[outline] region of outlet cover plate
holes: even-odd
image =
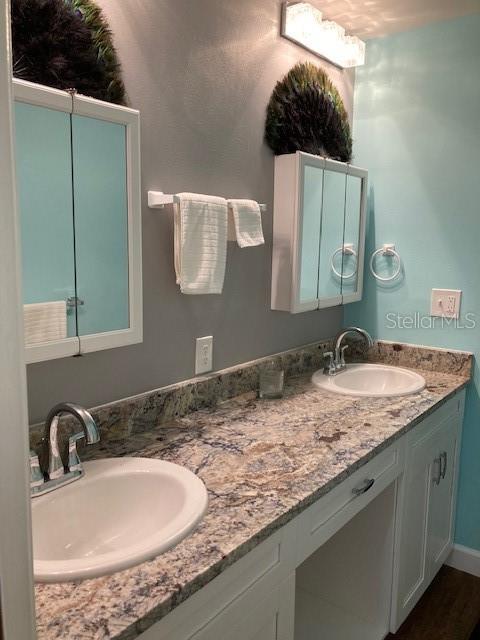
[[[195,375],[198,375],[212,371],[213,365],[213,336],[204,336],[206,337],[197,338],[196,341],[195,368]]]
[[[460,290],[432,289],[431,302],[431,316],[458,319],[460,314],[460,310],[462,291]]]

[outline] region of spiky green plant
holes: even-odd
[[[276,85],[267,108],[265,140],[276,155],[291,153],[299,150],[318,155],[324,155],[345,162],[350,161],[352,156],[352,141],[348,116],[339,92],[322,69],[308,62],[298,64]]]
[[[82,16],[84,22],[91,32],[93,42],[97,52],[97,58],[104,70],[108,83],[106,100],[112,102],[121,104],[125,104],[125,89],[121,75],[121,71],[113,41],[112,33],[106,20],[103,15],[102,10],[97,6],[93,0],[65,0],[66,4],[71,6],[76,12]]]

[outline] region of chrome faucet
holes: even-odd
[[[99,442],[100,436],[96,423],[90,413],[85,409],[78,405],[70,403],[61,403],[52,408],[47,417],[45,424],[45,429],[43,441],[48,453],[48,468],[43,472],[38,461],[38,457],[34,452],[30,452],[30,474],[31,478],[30,485],[32,497],[41,495],[54,490],[72,482],[82,477],[84,473],[82,465],[77,452],[77,442],[85,437],[87,445]],[[69,438],[68,457],[68,463],[64,465],[59,451],[58,434],[59,418],[66,413],[75,417],[83,428],[83,432],[75,434]]]
[[[335,339],[335,351],[325,353],[323,358],[328,358],[328,362],[324,369],[324,375],[335,375],[346,369],[345,356],[345,352],[348,348],[348,345],[342,346],[342,342],[346,336],[352,333],[356,333],[365,339],[369,348],[373,346],[373,340],[369,333],[365,330],[357,327],[348,327],[338,333]]]

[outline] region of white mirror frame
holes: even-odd
[[[348,175],[348,164],[325,158],[324,161],[324,171],[328,171],[342,174],[346,176]],[[318,308],[321,309],[341,305],[345,302],[342,293],[338,295],[324,298],[318,298]],[[343,222],[345,227],[345,204],[343,214],[344,218]],[[320,248],[322,245],[322,239],[320,236]],[[323,203],[322,205],[322,218],[323,216]],[[320,280],[318,286],[320,289]]]
[[[305,168],[308,166],[320,169],[324,172],[326,165],[326,158],[302,152],[297,152],[296,157],[298,164],[298,178],[297,183],[298,187],[297,198],[298,215],[294,231],[294,255],[292,275],[293,308],[292,313],[299,313],[307,311],[316,310],[319,308],[318,290],[318,280],[317,283],[317,298],[301,303],[300,296],[301,263],[302,245],[302,236],[304,201],[304,192]],[[341,303],[341,300],[329,304],[326,306],[333,306]],[[321,243],[321,228],[320,230],[320,245]]]
[[[140,139],[140,116],[139,111],[98,100],[77,94],[73,96],[67,92],[25,81],[13,79],[14,101],[40,106],[73,114],[94,118],[126,125],[128,233],[129,299],[129,311],[130,327],[126,329],[69,338],[63,340],[26,347],[26,362],[30,363],[83,354],[142,342],[143,338],[142,248],[141,229]]]
[[[368,192],[368,171],[364,169],[348,164],[347,167],[347,176],[359,177],[361,180],[360,211],[359,230],[359,241],[357,253],[357,287],[355,291],[346,294],[342,294],[343,304],[361,301],[363,294],[364,265],[365,251],[366,229],[367,198]]]

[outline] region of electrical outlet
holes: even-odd
[[[212,360],[213,362],[213,336],[207,336],[205,337],[197,338],[196,341],[195,370],[195,375],[197,375],[211,371],[213,367]]]
[[[460,309],[462,290],[452,290],[432,289],[431,302],[431,316],[459,319]]]

